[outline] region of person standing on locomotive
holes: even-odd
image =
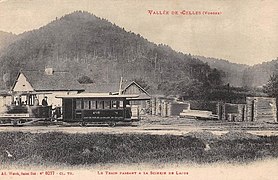
[[[39,101],[37,97],[38,96],[36,96],[35,95],[34,106],[39,106]]]
[[[51,117],[52,115],[52,111],[51,113],[52,109],[50,105],[50,107],[48,107],[47,97],[46,95],[42,101],[42,105],[43,107],[41,113],[42,113],[42,117]]]
[[[15,106],[19,106],[20,104],[19,98],[17,97],[16,96],[14,103]]]

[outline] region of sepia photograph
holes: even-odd
[[[72,180],[79,179],[129,179],[236,180],[272,180],[278,178],[278,122],[277,118],[278,74],[278,1],[274,0],[81,0],[0,0],[0,179],[18,180],[33,179],[47,180],[58,179]]]

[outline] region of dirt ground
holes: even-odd
[[[216,135],[221,135],[226,133],[230,131],[242,131],[257,135],[264,135],[269,136],[274,135],[278,135],[278,124],[276,123],[247,122],[234,122],[212,121],[189,119],[176,117],[166,118],[159,117],[153,116],[144,116],[139,122],[135,122],[131,125],[118,125],[114,127],[109,127],[106,125],[90,125],[86,127],[82,127],[77,124],[67,125],[60,123],[44,125],[45,126],[39,125],[25,126],[21,127],[5,126],[0,127],[0,131],[16,131],[36,133],[55,132],[78,133],[110,133],[114,134],[133,133],[156,134],[161,135],[165,134],[178,135],[183,135],[191,132],[202,131],[207,131],[211,132]]]

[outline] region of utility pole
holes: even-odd
[[[123,94],[122,93],[122,85],[123,77],[121,77],[120,82],[119,91],[119,95]]]
[[[155,65],[154,70],[154,79],[156,82],[156,75],[157,61],[157,53],[155,54],[154,63],[154,67]]]

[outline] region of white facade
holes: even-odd
[[[20,73],[20,74],[14,86],[13,91],[16,92],[33,92],[34,90],[30,83],[29,83],[27,79],[24,75],[25,74]]]
[[[0,108],[5,107],[7,105],[11,104],[12,102],[12,96],[0,96]]]

